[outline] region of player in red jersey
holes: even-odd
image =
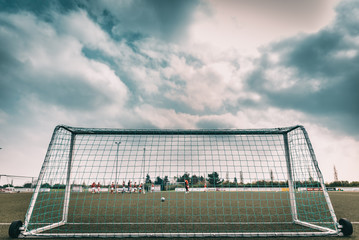
[[[185,191],[186,189],[185,193],[189,193],[189,185],[188,180],[185,180]]]

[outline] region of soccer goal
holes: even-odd
[[[138,130],[83,128],[64,126],[56,126],[24,221],[13,221],[8,232],[13,237],[193,237],[252,237],[295,236],[351,235],[352,230],[350,222],[342,219],[338,222],[306,130],[302,126],[268,129],[234,130]]]

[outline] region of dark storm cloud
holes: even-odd
[[[184,29],[187,25],[192,19],[192,14],[195,9],[195,7],[198,3],[198,1],[188,0],[183,1],[183,0],[168,1],[166,0],[152,0],[148,1],[142,1],[135,4],[139,5],[143,4],[148,5],[144,8],[149,9],[153,9],[154,14],[158,19],[158,27],[162,36],[171,38],[174,37],[182,37],[179,35],[184,33]],[[147,22],[152,18],[147,18],[139,22],[139,24]]]
[[[249,88],[257,90],[264,98],[266,104],[288,109],[296,109],[310,114],[329,126],[353,135],[359,139],[359,129],[356,123],[359,116],[359,66],[359,46],[356,40],[359,35],[359,24],[353,24],[353,20],[347,16],[356,16],[355,12],[359,7],[359,1],[344,1],[337,8],[337,17],[334,24],[314,34],[302,35],[275,43],[263,50],[263,56],[258,61],[258,67],[252,74],[248,82]],[[276,53],[279,57],[279,61],[271,61],[270,56]],[[268,71],[278,71],[274,78],[269,76]],[[280,83],[286,83],[285,87]]]
[[[220,120],[210,119],[202,119],[204,120],[200,120],[196,123],[196,127],[200,129],[220,129],[227,128],[229,129],[234,127],[233,125],[226,123],[225,123],[219,119]]]
[[[62,0],[60,1],[49,0],[49,1],[36,0],[28,1],[16,0],[10,1],[4,0],[0,0],[0,7],[1,5],[0,11],[4,12],[13,13],[17,13],[21,11],[25,11],[30,12],[45,20],[52,21],[52,15],[54,12],[65,13],[72,10],[77,9],[81,6],[81,1]]]
[[[0,0],[1,11],[15,13],[22,11],[27,11],[33,13],[41,19],[51,22],[53,19],[53,13],[59,13],[63,14],[72,11],[85,10],[94,21],[99,23],[103,29],[117,39],[122,39],[124,38],[130,42],[147,37],[155,37],[173,41],[184,38],[186,34],[186,27],[191,22],[193,13],[199,4],[199,0],[132,0],[134,1],[118,0],[114,1],[110,0],[105,1],[83,0],[66,0],[56,1],[52,0],[48,1],[34,0],[30,1],[14,0],[12,1]]]
[[[107,31],[114,38],[118,40],[125,39],[130,43],[148,37],[153,37],[168,41],[176,41],[185,37],[187,25],[191,22],[193,13],[200,1],[195,0],[174,0],[170,1],[164,0],[134,0],[132,1],[81,1],[80,6],[86,9],[91,17],[101,25],[103,29]]]

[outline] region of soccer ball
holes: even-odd
[[[165,198],[163,197],[161,197],[161,202],[164,202],[165,200]]]

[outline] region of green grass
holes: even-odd
[[[283,193],[194,193],[187,194],[172,192],[141,195],[137,194],[124,194],[110,195],[106,193],[98,194],[72,194],[69,212],[73,217],[69,218],[69,222],[88,222],[95,221],[104,223],[113,221],[125,223],[134,222],[165,222],[169,223],[184,222],[210,222],[214,220],[218,222],[223,221],[227,222],[250,221],[266,221],[281,222],[289,219],[289,205],[287,199]],[[158,225],[154,226],[146,225],[139,228],[131,225],[124,225],[120,228],[105,224],[101,228],[108,232],[134,232],[138,231],[145,232],[191,232],[202,231],[215,232],[219,230],[230,232],[238,230],[238,226],[227,224],[208,225],[204,224],[174,225]],[[0,222],[9,223],[14,220],[23,220],[32,194],[28,193],[18,194],[0,194]],[[359,193],[337,192],[331,192],[330,196],[338,218],[345,217],[354,222],[359,222]],[[61,212],[56,208],[52,208],[52,216],[47,216],[41,213],[47,206],[48,193],[41,193],[39,205],[44,208],[34,212],[36,222],[47,221],[52,218],[56,219]],[[314,202],[312,197],[317,193],[305,193],[298,202],[298,209],[311,212]],[[276,209],[265,207],[266,202],[265,198],[272,199],[271,205],[281,204],[288,207],[282,212],[270,212]],[[8,239],[8,226],[0,225],[0,239]],[[53,231],[79,231],[86,226],[78,226],[72,229],[65,227]],[[354,235],[349,239],[357,239],[356,234],[359,230],[357,223],[354,227]],[[256,212],[243,214],[248,207],[255,208]],[[343,239],[335,237],[311,238],[312,239]],[[161,196],[165,196],[167,200],[163,203],[159,200]],[[309,220],[315,220],[316,214],[311,215]],[[89,217],[85,218],[87,213],[97,218]],[[61,197],[60,192],[57,196],[60,202]],[[244,231],[254,231],[250,227]],[[285,226],[278,225],[280,230]],[[248,201],[249,198],[257,201]],[[110,206],[105,209],[105,205]],[[266,226],[256,226],[262,228]],[[89,231],[94,231],[92,227]],[[300,229],[291,229],[295,231]]]

